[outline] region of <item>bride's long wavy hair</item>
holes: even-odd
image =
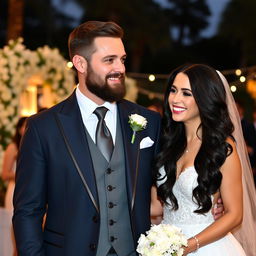
[[[228,112],[225,89],[221,80],[215,69],[203,64],[188,64],[175,69],[170,75],[167,85],[164,102],[163,131],[162,144],[162,148],[157,157],[156,166],[156,179],[160,180],[159,169],[164,166],[166,173],[167,180],[158,189],[158,196],[166,203],[170,198],[172,209],[178,210],[178,202],[172,190],[176,179],[176,163],[184,152],[187,145],[185,129],[183,122],[177,122],[172,119],[172,114],[169,106],[168,99],[171,87],[177,74],[181,72],[188,76],[193,96],[198,107],[201,121],[200,128],[202,131],[202,144],[196,156],[194,163],[195,168],[198,175],[197,181],[198,185],[193,191],[193,199],[198,205],[198,209],[195,210],[196,213],[204,214],[210,210],[212,206],[211,195],[218,191],[221,184],[222,176],[220,169],[226,158],[233,150],[231,145],[226,141],[228,137],[232,137],[232,133],[234,128]]]

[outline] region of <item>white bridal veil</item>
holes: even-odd
[[[240,118],[238,113],[234,99],[230,90],[229,84],[223,75],[218,71],[217,71],[224,85],[226,92],[226,100],[230,116],[234,126],[234,131],[233,135],[235,139],[238,153],[241,163],[242,168],[243,196],[243,221],[240,227],[236,229],[233,233],[244,249],[247,256],[256,256],[256,195],[252,172],[247,152],[247,150],[242,131]]]

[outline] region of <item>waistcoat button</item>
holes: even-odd
[[[115,221],[111,219],[109,220],[109,224],[110,226],[114,225]]]
[[[109,191],[111,191],[115,188],[113,186],[109,185],[108,184],[107,189]]]
[[[109,202],[108,206],[109,208],[113,208],[114,207],[114,203],[110,202]]]
[[[114,240],[118,239],[113,236],[110,237],[110,242],[114,242]]]
[[[108,174],[110,174],[114,171],[110,168],[107,168],[106,173]]]

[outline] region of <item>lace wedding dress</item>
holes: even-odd
[[[192,200],[192,193],[193,189],[197,186],[197,174],[195,169],[193,166],[185,169],[180,175],[175,184],[173,188],[173,192],[178,202],[179,207],[177,211],[172,210],[169,205],[165,205],[164,208],[163,220],[162,223],[175,225],[180,228],[187,238],[189,238],[197,234],[214,222],[214,220],[211,211],[205,214],[206,215],[194,213],[197,208],[197,204]],[[229,233],[224,237],[199,249],[199,250],[188,255],[195,256],[246,256],[241,246],[231,233]],[[160,172],[161,176],[164,177],[166,172],[161,167]],[[158,182],[158,186],[164,183],[167,179],[164,179]]]

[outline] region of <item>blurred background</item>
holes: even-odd
[[[256,95],[256,35],[256,0],[131,0],[127,1],[113,0],[104,1],[94,0],[0,0],[0,151],[1,156],[14,132],[15,125],[19,117],[36,113],[43,108],[47,108],[69,95],[75,85],[76,78],[68,58],[67,37],[76,25],[89,20],[113,20],[122,26],[125,32],[124,42],[128,56],[126,65],[127,71],[127,98],[145,106],[161,104],[167,76],[172,69],[186,62],[192,62],[208,64],[223,72],[230,84],[234,97],[243,103],[245,111],[244,115],[252,122]]]
[[[254,79],[256,52],[255,48],[256,42],[256,24],[254,20],[256,13],[256,0],[135,0],[125,1],[113,0],[103,1],[97,0],[91,1],[85,0],[0,0],[0,47],[4,46],[11,39],[22,37],[25,45],[29,50],[34,50],[41,46],[47,45],[52,48],[57,48],[65,59],[68,59],[67,42],[68,35],[76,25],[90,19],[105,20],[113,20],[122,26],[125,31],[124,41],[128,55],[127,70],[129,76],[139,81],[139,87],[153,92],[151,93],[141,90],[138,99],[139,103],[145,105],[150,104],[150,98],[155,98],[154,91],[162,92],[166,76],[173,68],[186,62],[197,62],[209,64],[222,71],[232,84],[240,88],[240,76],[243,75],[250,80]],[[155,74],[154,82],[148,83],[148,74]],[[241,69],[242,73],[235,74],[236,69]],[[249,94],[253,95],[252,87]],[[246,83],[243,77],[241,82]]]

